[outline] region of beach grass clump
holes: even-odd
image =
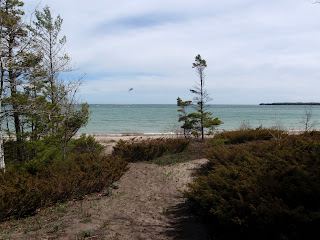
[[[260,141],[234,145],[222,145],[209,149],[207,155],[210,160],[208,171],[198,176],[195,182],[189,185],[190,189],[185,194],[194,210],[203,215],[214,230],[213,235],[223,237],[233,235],[233,237],[251,239],[307,239],[317,232],[320,221],[320,148],[319,133],[315,134],[304,134],[300,136],[287,136],[280,144],[276,141]]]
[[[123,175],[127,168],[127,162],[118,157],[112,156],[105,156],[101,154],[101,149],[93,139],[84,137],[77,140],[72,141],[68,154],[64,160],[52,160],[44,162],[36,158],[16,165],[9,165],[5,172],[0,172],[0,220],[4,220],[10,217],[17,217],[17,218],[35,213],[37,209],[50,206],[59,202],[63,202],[74,199],[81,199],[85,195],[90,193],[102,191],[104,188],[109,186]]]
[[[149,161],[153,159],[158,158],[166,154],[173,154],[182,152],[186,149],[190,142],[190,140],[181,138],[164,138],[141,140],[135,138],[127,141],[120,140],[114,148],[113,153],[114,156],[118,156],[130,162],[145,161]]]
[[[215,135],[214,139],[208,139],[208,143],[212,145],[229,144],[238,144],[252,141],[276,139],[281,138],[287,135],[287,133],[283,130],[272,128],[271,129],[259,127],[255,129],[250,128],[248,129],[237,130],[233,131],[224,131],[219,133]]]

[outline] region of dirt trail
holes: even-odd
[[[111,196],[104,196],[107,194],[93,194],[80,201],[70,202],[41,212],[35,216],[9,224],[9,223],[0,225],[1,230],[7,229],[0,234],[0,239],[45,239],[150,239],[154,240],[161,239],[209,239],[203,226],[199,223],[197,218],[191,216],[183,206],[185,200],[182,196],[182,191],[186,190],[186,184],[192,181],[192,173],[207,161],[205,158],[188,162],[167,166],[144,163],[129,163],[129,169],[119,181],[119,188],[113,190]]]

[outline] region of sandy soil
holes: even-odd
[[[107,191],[87,196],[81,201],[73,201],[41,211],[37,215],[21,220],[8,222],[0,225],[0,239],[116,239],[209,239],[204,227],[197,218],[191,215],[186,208],[182,192],[187,188],[187,183],[193,180],[192,173],[206,163],[206,158],[168,166],[161,166],[145,163],[131,163],[128,170],[118,183],[119,187],[113,190],[111,195],[107,196]],[[117,139],[103,137],[100,141],[107,147],[106,151],[110,152]]]

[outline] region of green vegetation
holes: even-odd
[[[211,141],[212,143],[217,142],[222,142],[226,144],[238,144],[253,141],[263,140],[280,139],[288,135],[284,130],[273,129],[269,129],[261,127],[255,128],[257,129],[248,128],[244,130],[226,131],[221,132],[215,135],[215,138],[209,140],[209,144]]]
[[[78,139],[72,139],[80,128],[88,122],[89,112],[89,107],[87,103],[78,102],[76,95],[82,79],[67,81],[61,77],[62,73],[72,71],[70,58],[64,51],[66,37],[60,35],[63,21],[59,14],[55,19],[51,14],[50,8],[46,7],[41,11],[36,10],[30,23],[24,22],[23,2],[18,0],[5,0],[0,2],[0,95],[0,221],[12,217],[20,217],[34,213],[37,209],[72,199],[82,198],[84,194],[100,191],[120,178],[126,169],[127,162],[117,157],[102,155],[103,147],[91,137],[82,136]],[[3,133],[7,134],[8,138],[3,141]]]
[[[165,155],[154,159],[149,162],[152,163],[163,166],[168,165],[180,163],[185,162],[192,160],[192,158],[190,158],[189,153],[188,151],[184,151],[180,153],[178,153]]]
[[[181,127],[184,131],[184,136],[187,137],[190,133],[195,122],[191,121],[187,112],[187,107],[189,107],[191,105],[192,101],[182,101],[179,96],[177,100],[177,106],[181,108],[178,110],[179,116],[178,114],[179,118],[178,121],[181,122],[183,122],[183,124]]]
[[[129,141],[119,141],[115,147],[112,156],[101,156],[103,148],[91,137],[82,136],[69,142],[66,149],[66,158],[53,154],[41,161],[35,158],[20,164],[8,164],[6,174],[0,174],[0,190],[2,194],[0,198],[0,219],[4,220],[12,215],[17,217],[32,214],[39,208],[47,206],[70,199],[75,199],[91,192],[104,190],[103,195],[108,196],[112,195],[112,190],[120,187],[116,182],[126,170],[128,164],[122,158],[130,162],[145,161],[161,165],[173,164],[199,158],[207,157],[210,161],[205,168],[200,169],[195,182],[190,184],[189,189],[185,194],[188,199],[188,204],[195,212],[203,217],[211,230],[212,236],[218,239],[235,238],[258,239],[298,239],[311,238],[316,232],[320,219],[320,209],[319,205],[320,197],[320,132],[306,132],[298,136],[289,135],[282,131],[275,129],[265,129],[260,127],[256,129],[248,129],[229,132],[222,132],[204,141],[200,141],[182,138],[174,139],[133,139]],[[83,221],[88,223],[92,220],[90,215],[85,212]],[[167,215],[167,209],[163,207],[162,214]],[[53,231],[57,231],[60,225],[53,226]],[[30,227],[26,226],[25,231],[30,231]]]
[[[206,153],[210,161],[205,172],[198,176],[195,183],[190,184],[190,190],[185,193],[193,209],[204,217],[211,227],[213,235],[219,239],[224,237],[254,239],[307,239],[317,232],[320,220],[320,209],[319,205],[320,197],[320,136],[319,132],[306,133],[300,136],[284,135],[281,141],[274,138],[268,139],[267,131],[262,129],[223,133],[217,137],[228,139],[229,144],[225,145],[223,141],[210,147]]]
[[[68,145],[68,154],[63,162],[55,159],[49,159],[44,163],[36,159],[31,160],[19,165],[9,165],[5,173],[0,173],[0,221],[12,216],[19,217],[31,214],[40,208],[49,206],[58,202],[80,198],[86,194],[93,192],[98,192],[109,186],[114,182],[118,180],[126,170],[127,162],[117,157],[100,155],[102,147],[90,137],[86,137],[82,136],[80,139],[74,140]],[[69,151],[73,149],[84,149],[80,152]]]
[[[198,159],[204,158],[206,157],[205,153],[208,147],[206,142],[200,141],[194,141],[190,140],[190,142],[186,148],[182,152],[176,153],[166,154],[160,157],[154,159],[148,162],[163,166],[165,165],[169,165],[176,164],[193,160]]]
[[[5,171],[5,158],[3,142],[3,133],[7,134],[12,140],[5,147],[13,146],[11,152],[15,154],[15,162],[22,163],[34,158],[41,158],[41,155],[56,152],[62,149],[60,153],[62,158],[66,158],[66,150],[68,143],[78,130],[87,123],[89,114],[89,107],[87,103],[77,102],[76,94],[81,83],[81,79],[69,81],[62,79],[61,73],[72,71],[70,57],[63,51],[66,43],[66,36],[61,36],[62,18],[58,15],[55,19],[51,14],[49,7],[45,7],[42,11],[36,10],[33,19],[28,23],[24,22],[23,2],[18,0],[5,0],[1,3],[0,26],[0,82],[0,168]]]
[[[169,154],[179,153],[185,150],[191,141],[184,139],[173,139],[161,138],[155,139],[141,140],[133,138],[132,140],[126,141],[120,140],[114,148],[113,153],[114,156],[118,156],[130,162],[145,161],[149,161],[153,159],[158,158],[164,155]]]
[[[93,236],[94,235],[94,231],[91,229],[89,229],[85,231],[81,234],[82,239],[83,238],[89,238]]]
[[[41,11],[36,11],[34,20],[30,25],[24,22],[23,2],[18,0],[5,0],[0,2],[0,183],[0,221],[13,217],[17,218],[33,214],[40,208],[73,199],[80,199],[88,193],[102,191],[104,196],[109,196],[120,186],[115,183],[127,169],[128,162],[146,161],[162,165],[175,163],[202,157],[204,149],[210,162],[202,171],[185,195],[193,209],[204,217],[214,230],[215,238],[230,236],[238,238],[257,239],[308,239],[315,235],[320,224],[320,132],[308,132],[312,126],[310,121],[311,111],[306,112],[305,133],[299,136],[292,136],[278,129],[268,129],[260,128],[218,133],[214,138],[199,142],[188,139],[158,139],[119,141],[110,156],[102,155],[103,147],[90,136],[84,135],[77,139],[72,139],[78,130],[87,123],[89,115],[89,104],[76,102],[76,93],[80,85],[80,81],[65,82],[61,77],[61,73],[71,71],[70,58],[63,50],[66,43],[66,37],[60,35],[63,20],[59,15],[54,20],[48,6]],[[206,129],[210,134],[216,126],[223,123],[217,118],[213,118],[212,113],[206,111],[206,105],[211,99],[204,87],[206,61],[197,55],[193,64],[199,79],[194,88],[190,90],[195,96],[192,101],[184,101],[177,99],[179,118],[186,137],[190,134],[203,139]],[[91,228],[81,234],[83,238],[90,238],[95,234]],[[83,216],[85,222],[92,222],[91,216],[87,211]],[[56,222],[52,231],[58,231],[62,224]],[[28,232],[32,231],[32,226],[28,224],[24,231]],[[186,110],[192,105],[196,111],[190,113]],[[9,136],[9,140],[3,141],[3,132]],[[163,215],[168,214],[168,208],[163,208]],[[64,211],[62,206],[58,211]],[[108,223],[104,223],[105,229]]]
[[[211,112],[206,111],[206,106],[208,102],[212,100],[204,87],[205,83],[205,75],[204,71],[207,66],[206,60],[202,59],[200,55],[195,56],[195,63],[193,63],[193,69],[194,67],[199,78],[199,79],[193,89],[190,89],[190,92],[196,96],[193,99],[194,104],[193,106],[196,111],[188,114],[186,108],[191,105],[192,101],[182,101],[178,96],[177,105],[181,108],[177,111],[179,112],[179,122],[183,122],[182,128],[184,129],[184,135],[188,137],[189,133],[198,138],[200,135],[202,140],[204,139],[205,129],[208,129],[208,133],[212,134],[215,126],[222,124],[223,122],[217,118],[213,118]]]

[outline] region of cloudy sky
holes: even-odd
[[[314,0],[196,0],[90,0],[25,0],[26,14],[36,7],[40,9],[49,4],[54,15],[60,14],[63,19],[63,32],[67,37],[68,42],[66,49],[77,69],[70,78],[85,73],[84,84],[81,90],[81,97],[89,103],[170,103],[175,104],[178,96],[187,101],[193,97],[189,92],[197,78],[192,65],[195,56],[199,53],[207,61],[206,78],[206,88],[211,94],[214,104],[257,104],[263,102],[298,101],[320,101],[320,4],[314,4]],[[129,88],[134,88],[129,93]]]

